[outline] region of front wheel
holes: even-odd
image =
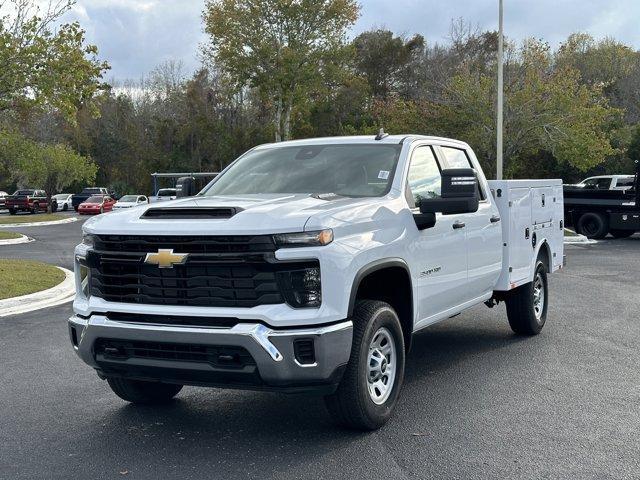
[[[375,430],[384,425],[390,418],[396,405],[403,382],[405,361],[405,349],[402,329],[398,316],[393,308],[387,303],[369,300],[358,302],[355,308],[353,318],[354,327],[352,347],[349,363],[342,379],[335,393],[325,397],[325,404],[334,421],[342,426],[359,430]]]
[[[173,397],[179,393],[183,386],[179,385],[126,379],[115,377],[109,377],[107,380],[110,387],[114,393],[124,400],[136,404],[159,404],[169,402]]]
[[[533,281],[519,287],[511,292],[505,301],[509,323],[513,331],[518,334],[532,336],[540,333],[546,321],[548,302],[548,284],[546,267],[543,262],[538,261],[536,267]]]

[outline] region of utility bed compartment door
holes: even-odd
[[[552,187],[531,188],[532,202],[532,224],[538,224],[547,223],[553,221],[555,206],[554,201],[555,203],[554,188]]]
[[[510,283],[516,283],[529,277],[532,258],[531,227],[532,223],[532,201],[531,188],[524,188],[512,188],[508,190],[511,215],[508,216],[509,220],[509,234],[507,240],[509,247],[509,253]]]

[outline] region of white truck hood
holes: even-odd
[[[311,216],[355,207],[360,204],[367,203],[370,199],[356,199],[340,197],[317,198],[307,194],[294,195],[262,195],[197,197],[177,200],[109,213],[92,218],[85,223],[84,229],[87,233],[129,235],[143,234],[184,235],[233,235],[298,232],[302,232]],[[235,207],[240,211],[230,218],[222,219],[186,219],[141,218],[146,211],[156,208],[186,208],[198,208]]]

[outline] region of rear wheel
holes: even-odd
[[[601,239],[605,238],[609,230],[608,220],[607,217],[602,214],[589,212],[582,215],[577,222],[577,231],[588,238],[593,239]]]
[[[360,301],[356,306],[353,317],[354,327],[352,348],[350,360],[341,382],[336,392],[325,397],[326,407],[336,423],[343,426],[359,430],[375,430],[384,425],[392,415],[403,382],[405,359],[405,349],[402,329],[397,315],[393,308],[386,303],[378,301]]]
[[[622,239],[630,237],[635,234],[635,231],[631,230],[619,230],[613,229],[609,232],[614,238],[618,239]]]
[[[36,213],[39,211],[40,207],[38,202],[35,202],[33,205],[32,210],[31,208],[31,213],[35,214]]]
[[[69,210],[68,209],[68,204],[66,203],[64,204],[63,205],[62,210],[65,211]]]
[[[10,215],[15,215],[17,214],[17,210],[13,209],[14,208],[9,208],[9,211]]]
[[[538,261],[536,267],[533,281],[519,287],[512,291],[506,299],[507,314],[510,326],[515,333],[522,335],[536,335],[540,333],[546,321],[548,302],[548,292],[547,273],[546,268],[543,262]]]
[[[168,384],[163,383],[132,380],[114,377],[111,377],[106,379],[110,387],[114,393],[124,400],[136,404],[157,404],[169,402],[174,396],[178,394],[183,387],[182,385]]]

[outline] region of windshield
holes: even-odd
[[[157,196],[160,197],[171,196],[175,196],[176,194],[176,189],[162,189],[157,192]]]
[[[126,195],[122,197],[121,197],[119,201],[120,202],[136,202],[138,197],[134,195]]]
[[[54,198],[57,200],[64,200],[68,199],[70,195],[68,194],[59,194],[54,196]]]
[[[86,201],[86,203],[102,203],[103,201],[103,197],[101,196],[90,196]]]
[[[401,148],[401,145],[367,145],[346,144],[342,145],[321,145],[276,147],[258,150],[249,153],[238,160],[208,188],[202,194],[206,196],[256,194],[324,194],[331,193],[343,196],[356,197],[370,197],[381,196],[389,192]]]

